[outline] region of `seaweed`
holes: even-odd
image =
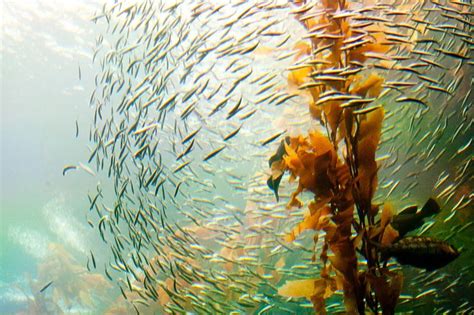
[[[380,140],[385,113],[383,106],[379,103],[385,78],[375,70],[364,65],[371,54],[387,54],[394,44],[386,40],[383,24],[373,23],[359,24],[350,17],[351,2],[343,0],[334,1],[323,0],[319,5],[305,1],[293,1],[297,7],[294,12],[297,18],[309,32],[308,41],[297,43],[297,59],[305,60],[291,68],[288,77],[289,85],[310,96],[309,111],[313,119],[319,122],[322,128],[318,130],[310,130],[307,135],[292,136],[285,146],[284,160],[269,160],[273,175],[269,180],[279,183],[284,172],[289,172],[291,181],[299,182],[286,207],[290,208],[304,206],[298,197],[304,190],[314,194],[314,199],[309,202],[307,215],[284,238],[291,243],[301,233],[306,230],[322,231],[324,236],[322,251],[319,257],[321,264],[320,278],[314,279],[289,281],[279,289],[279,294],[288,297],[305,297],[312,301],[315,311],[319,314],[325,314],[325,301],[337,290],[343,290],[346,311],[350,314],[364,314],[369,308],[373,313],[393,314],[402,288],[404,278],[402,272],[389,270],[380,254],[380,246],[389,246],[399,239],[399,233],[390,223],[394,214],[392,206],[386,202],[382,208],[372,201],[377,188],[378,167],[375,157]],[[391,65],[389,60],[383,60],[378,66],[386,69]],[[317,14],[306,14],[312,7],[317,7]],[[367,264],[358,264],[358,258],[362,258]],[[272,182],[272,191],[279,187]]]

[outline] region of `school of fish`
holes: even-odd
[[[451,223],[450,230],[437,231],[437,237],[447,240],[472,227],[472,222],[461,218],[472,207],[472,103],[473,39],[472,2],[459,0],[385,1],[360,0],[349,10],[335,13],[333,18],[345,18],[362,29],[340,49],[350,51],[373,39],[363,28],[378,27],[385,30],[385,39],[397,48],[385,54],[366,52],[367,63],[311,74],[312,80],[299,88],[289,88],[287,73],[322,61],[299,57],[299,41],[314,37],[323,38],[336,35],[322,33],[316,24],[309,33],[297,22],[310,19],[323,13],[317,1],[293,1],[246,1],[242,0],[214,1],[185,0],[181,1],[117,1],[107,2],[91,20],[104,30],[95,43],[93,62],[100,65],[89,105],[93,111],[89,135],[90,153],[83,163],[65,166],[63,173],[82,170],[96,177],[99,182],[95,191],[89,193],[88,222],[108,248],[108,253],[89,253],[87,268],[100,271],[119,287],[121,295],[109,312],[227,314],[258,313],[292,313],[313,308],[308,301],[280,297],[277,292],[281,281],[288,278],[308,278],[318,272],[318,265],[310,258],[321,249],[303,236],[290,244],[282,238],[301,217],[301,212],[285,209],[291,189],[290,184],[282,183],[277,197],[267,184],[269,173],[268,162],[285,136],[308,130],[316,123],[310,119],[302,90],[328,80],[345,81],[348,76],[375,69],[388,78],[377,101],[334,93],[320,96],[320,102],[342,100],[347,107],[367,102],[366,112],[383,105],[386,112],[378,158],[380,164],[378,201],[396,199],[402,207],[414,202],[422,205],[431,195],[440,203],[442,211],[435,219],[415,226],[418,235],[428,236],[442,221]],[[440,271],[415,273],[416,295],[401,295],[400,304],[416,308],[426,296],[433,295],[442,303],[450,300],[432,290],[434,284],[448,280],[445,291],[454,290],[464,275],[474,272],[471,264],[452,276]],[[474,309],[468,298],[457,301],[456,309],[461,312]],[[344,311],[344,304],[336,301],[326,306],[328,312]],[[317,47],[320,53],[331,47]],[[399,269],[393,261],[388,265]]]

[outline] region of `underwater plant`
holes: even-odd
[[[373,8],[358,8],[356,2],[342,0],[334,1],[324,0],[319,2],[309,1],[294,1],[297,8],[293,13],[308,31],[307,40],[298,44],[297,64],[289,69],[288,83],[309,97],[309,111],[313,119],[320,123],[321,128],[309,131],[307,135],[287,137],[269,162],[272,174],[267,183],[278,199],[278,188],[284,173],[289,172],[291,182],[297,181],[297,188],[291,195],[287,208],[300,208],[304,205],[297,197],[304,191],[310,191],[315,197],[308,203],[304,218],[285,238],[289,242],[294,241],[299,234],[306,230],[315,230],[314,243],[319,241],[319,232],[323,232],[323,244],[319,259],[322,265],[319,278],[288,281],[279,290],[280,295],[288,297],[305,297],[310,300],[318,314],[325,314],[325,301],[337,290],[343,290],[346,311],[350,314],[363,314],[369,310],[375,313],[393,314],[401,292],[404,278],[402,272],[389,269],[386,264],[389,257],[395,257],[399,263],[431,270],[444,266],[459,255],[458,251],[446,242],[426,237],[402,237],[408,232],[420,226],[423,218],[436,214],[439,210],[437,203],[431,198],[419,213],[416,207],[407,209],[394,216],[393,206],[387,202],[382,205],[373,202],[378,183],[377,176],[379,168],[376,158],[376,152],[380,141],[385,112],[380,100],[386,79],[377,69],[398,71],[393,51],[403,44],[402,36],[386,28],[384,18],[376,15],[362,16],[362,12],[370,12]],[[375,65],[367,66],[366,61],[371,58],[381,60]],[[422,102],[412,98],[410,102]],[[402,49],[410,50],[408,45]]]
[[[54,303],[61,306],[65,309],[69,309],[76,306],[92,309],[97,307],[99,302],[103,300],[111,286],[106,280],[103,275],[86,270],[83,265],[76,260],[70,252],[69,253],[63,245],[53,243],[49,245],[50,253],[45,260],[38,265],[38,278],[43,284],[47,283],[49,284],[40,291],[47,291]]]
[[[101,303],[107,302],[109,291],[111,286],[101,274],[88,271],[74,256],[64,245],[57,243],[50,243],[48,246],[48,254],[37,264],[37,272],[35,276],[25,275],[26,281],[13,285],[21,295],[22,304],[20,309],[17,314],[72,314],[96,311],[100,309]]]

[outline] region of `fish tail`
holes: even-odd
[[[426,217],[434,215],[440,212],[440,208],[438,204],[433,198],[429,198],[421,210],[420,213],[423,217]]]

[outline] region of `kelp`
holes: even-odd
[[[387,269],[387,260],[392,256],[401,264],[406,264],[429,271],[442,267],[458,257],[460,253],[448,243],[427,237],[403,237],[406,233],[420,226],[424,218],[439,213],[439,205],[431,198],[418,213],[416,207],[401,211],[397,216],[392,205],[387,202],[381,206],[373,201],[378,184],[378,165],[376,159],[376,152],[380,143],[385,111],[380,101],[386,79],[377,70],[400,70],[394,60],[388,57],[393,47],[409,51],[414,48],[409,42],[399,43],[388,38],[389,31],[384,23],[359,23],[367,18],[353,10],[354,4],[346,0],[330,1],[323,0],[319,4],[295,1],[297,7],[294,11],[297,18],[309,32],[307,42],[297,42],[296,66],[289,68],[288,83],[291,90],[296,88],[305,96],[309,96],[308,106],[311,117],[321,125],[320,129],[309,130],[307,135],[298,135],[282,141],[277,153],[268,161],[273,172],[267,183],[278,198],[278,189],[284,173],[290,173],[290,181],[298,184],[287,205],[288,209],[304,207],[298,196],[305,191],[312,193],[314,197],[308,202],[303,219],[284,237],[287,242],[292,242],[302,233],[309,230],[316,231],[314,242],[318,243],[320,232],[324,235],[322,249],[319,257],[321,262],[320,278],[288,281],[277,291],[280,295],[293,298],[304,297],[312,302],[317,314],[326,314],[325,301],[337,290],[343,290],[345,307],[348,314],[363,314],[370,310],[374,313],[393,314],[403,285],[403,273]],[[371,58],[379,60],[369,66],[364,64]],[[360,258],[367,264],[357,264]],[[373,16],[367,19],[384,19]],[[314,8],[316,13],[307,13]]]
[[[28,276],[27,287],[18,284],[18,288],[26,297],[25,309],[18,314],[36,314],[40,315],[47,314],[62,314],[70,312],[71,308],[75,306],[79,306],[90,310],[96,309],[107,300],[107,296],[110,292],[111,286],[104,276],[98,273],[88,271],[63,245],[55,243],[48,244],[48,255],[38,263],[36,277],[32,278]]]
[[[385,113],[382,104],[377,104],[385,79],[377,70],[363,71],[363,65],[371,55],[384,55],[393,47],[386,40],[384,30],[378,24],[370,23],[365,26],[353,25],[350,15],[334,18],[349,9],[351,4],[348,0],[333,1],[323,1],[318,5],[304,1],[296,1],[296,17],[309,32],[308,41],[296,44],[297,60],[304,58],[311,60],[291,68],[288,77],[289,88],[298,88],[301,93],[310,95],[309,109],[310,115],[322,125],[321,130],[310,130],[307,135],[294,136],[283,142],[284,155],[280,147],[277,154],[269,161],[272,172],[268,184],[278,197],[278,187],[284,172],[290,173],[290,182],[297,181],[297,188],[292,194],[287,208],[302,207],[303,203],[297,197],[304,191],[311,192],[315,198],[308,203],[303,219],[285,237],[285,241],[292,242],[305,230],[325,231],[320,259],[322,266],[319,278],[289,281],[279,289],[279,294],[288,297],[304,297],[312,301],[315,311],[319,314],[326,313],[324,302],[335,290],[340,289],[344,292],[344,304],[348,314],[364,314],[368,308],[377,314],[380,308],[384,314],[393,314],[402,287],[403,274],[385,269],[380,258],[378,246],[388,246],[399,238],[399,234],[390,223],[392,219],[394,210],[390,204],[385,204],[380,214],[380,207],[372,202],[376,191],[378,166],[375,157],[380,140]],[[367,266],[363,270],[358,263],[358,253],[366,260]],[[355,45],[353,38],[367,33],[370,40],[359,40]],[[304,14],[313,7],[317,8],[318,15]],[[382,61],[379,66],[385,68],[392,65],[387,61]],[[375,218],[380,215],[381,219],[377,223]]]

